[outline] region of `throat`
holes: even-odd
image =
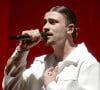
[[[69,40],[65,40],[65,41],[60,42],[57,44],[53,46],[54,52],[55,57],[56,61],[62,61],[67,57],[68,57],[71,52],[75,49],[77,45],[75,44],[73,44],[75,43]]]
[[[58,48],[58,50],[54,52],[54,55],[55,59],[57,62],[62,61],[70,55],[70,53],[77,47],[70,47],[72,48],[67,48],[60,50]]]

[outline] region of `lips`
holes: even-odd
[[[53,34],[49,32],[47,32],[47,36],[53,36]]]

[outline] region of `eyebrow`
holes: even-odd
[[[43,21],[50,20],[57,21],[58,23],[58,20],[53,18],[47,18],[49,19],[44,18]]]

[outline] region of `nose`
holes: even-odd
[[[43,27],[43,32],[48,32],[50,30],[50,26],[47,22]]]

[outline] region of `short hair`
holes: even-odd
[[[48,13],[50,11],[55,11],[62,14],[66,19],[67,23],[66,21],[66,25],[73,23],[75,27],[76,25],[76,17],[73,11],[70,9],[64,6],[58,6],[54,7],[49,10],[48,9]],[[75,28],[72,34],[72,37],[75,38],[76,38],[76,33],[78,29],[76,28]]]

